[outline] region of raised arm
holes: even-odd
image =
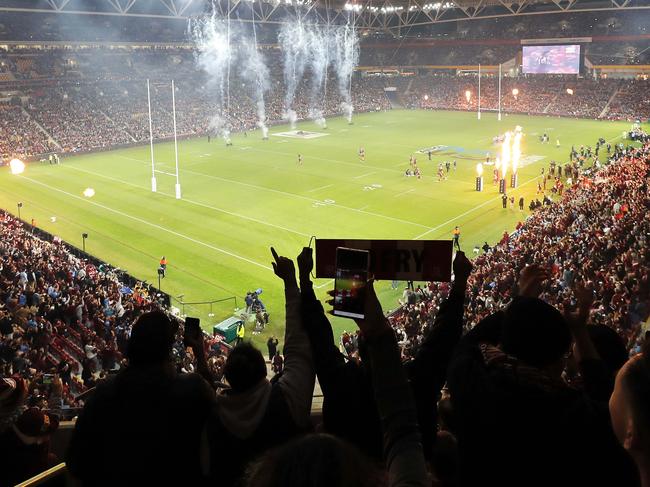
[[[298,257],[299,276],[301,293],[301,311],[302,323],[310,341],[313,357],[315,370],[324,395],[328,395],[331,390],[337,386],[337,380],[346,364],[345,358],[336,345],[331,325],[320,302],[316,297],[310,277],[310,273],[313,267],[312,248],[305,247]]]
[[[285,304],[286,322],[284,345],[284,370],[279,380],[279,384],[289,407],[293,418],[297,425],[307,428],[310,424],[310,415],[315,379],[315,375],[309,338],[302,325],[301,318],[301,300],[300,291],[296,280],[294,264],[289,258],[279,256],[272,247],[271,250],[274,259],[273,266],[275,274],[284,281],[286,306]]]
[[[357,322],[367,343],[371,366],[371,375],[377,409],[380,416],[384,441],[384,452],[390,487],[425,486],[430,485],[428,478],[419,431],[415,405],[405,372],[401,364],[401,359],[395,336],[382,310],[375,293],[372,280],[367,286],[365,313],[365,319]]]
[[[417,407],[419,425],[421,429],[424,449],[426,456],[430,456],[436,433],[437,415],[436,403],[438,394],[444,384],[448,366],[454,349],[461,337],[464,304],[467,282],[472,270],[472,265],[463,252],[458,251],[453,264],[455,278],[448,298],[441,305],[434,322],[424,339],[415,358],[407,364],[407,370],[410,380]]]
[[[583,380],[584,390],[594,401],[608,402],[614,388],[614,377],[607,369],[596,349],[587,329],[588,318],[594,300],[593,287],[590,283],[577,281],[573,290],[577,301],[577,310],[572,313],[565,312],[564,316],[569,325],[574,342],[573,349],[574,356]]]

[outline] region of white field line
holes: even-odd
[[[315,287],[313,288],[320,289],[324,287],[327,286],[333,282],[334,282],[334,279],[331,279],[322,284],[317,286],[313,286]]]
[[[86,203],[116,214],[170,234],[232,257],[262,268],[271,271],[271,267],[259,263],[229,251],[215,246],[156,224],[146,220],[123,212],[95,202],[41,182],[28,177],[22,176],[25,179],[54,191],[64,194],[72,198],[82,201]]]
[[[310,237],[311,235],[281,226],[236,213],[223,209],[188,199],[184,197],[181,201],[194,205],[199,206],[236,217],[251,221],[263,225],[275,228],[299,235],[301,236]],[[100,177],[143,190],[150,191],[150,188],[138,185],[96,172],[83,169],[77,167],[65,166],[68,169],[79,171]],[[157,191],[157,193],[175,199],[175,195],[173,194]]]
[[[413,188],[405,191],[403,191],[395,195],[394,196],[394,197],[398,197],[402,195],[410,193],[416,190]]]
[[[452,222],[477,210],[502,198],[500,194],[499,196],[490,199],[444,222],[413,238],[415,241],[442,227],[447,225]],[[538,180],[539,176],[536,176],[517,186],[520,188],[534,181]]]
[[[328,188],[334,186],[334,184],[330,184],[326,185],[319,187],[306,191],[306,193],[316,192],[317,191]]]
[[[180,172],[192,174],[203,177],[230,183],[252,188],[258,190],[262,190],[295,198],[309,201],[312,203],[322,201],[310,197],[266,187],[240,181],[207,174],[186,169],[180,169]],[[429,228],[425,225],[410,221],[373,212],[369,212],[346,206],[334,203],[332,204],[328,204],[327,206],[339,208],[376,217],[399,222],[400,223],[407,224],[424,228]]]
[[[354,177],[352,178],[354,179],[358,179],[375,174],[376,174],[376,171],[372,171],[374,172],[371,172]]]

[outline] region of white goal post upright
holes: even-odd
[[[479,62],[478,67],[478,108],[477,115],[479,121],[481,118],[481,66]]]
[[[176,199],[181,199],[181,188],[179,180],[178,152],[177,139],[176,115],[175,104],[175,85],[173,79],[171,83],[172,89],[172,96],[173,118],[174,141],[175,155],[176,181],[175,188],[175,193]]]
[[[150,143],[151,166],[152,168],[151,187],[152,192],[157,192],[157,183],[155,175],[154,151],[153,146],[152,118],[151,112],[150,81],[148,78],[147,80],[148,109],[149,119]]]
[[[499,63],[498,84],[498,121],[501,121],[502,117],[501,108],[501,98],[502,76],[502,67],[501,63]]]

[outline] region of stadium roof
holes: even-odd
[[[340,23],[352,20],[361,28],[399,34],[403,28],[445,22],[528,15],[561,14],[565,13],[640,10],[650,10],[650,0],[213,0],[128,0],[28,0],[0,0],[0,12],[142,17],[174,19],[182,20],[210,12],[214,6],[221,15],[236,14],[244,7],[249,14],[245,16],[233,15],[243,22],[257,22],[280,23],[292,22],[298,15],[314,23]]]

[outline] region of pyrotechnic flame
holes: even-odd
[[[567,94],[572,95],[574,94],[574,90],[570,88],[567,88],[566,90]]]
[[[478,178],[479,177],[481,177],[483,173],[483,165],[480,163],[479,162],[476,166],[476,170]]]
[[[471,92],[472,91],[469,90],[465,91],[465,95],[467,102],[469,102],[471,98]]]
[[[517,131],[515,135],[514,140],[512,147],[512,171],[516,174],[518,167],[521,155],[521,151],[520,144],[522,135],[521,131]]]
[[[519,93],[519,90],[516,88],[515,87],[512,91],[513,96],[516,98]]]
[[[499,156],[496,156],[495,163],[495,169],[498,171],[500,169],[501,163]]]
[[[90,198],[94,196],[95,194],[95,190],[92,188],[87,188],[83,191],[83,195],[88,198]]]
[[[508,165],[510,161],[511,155],[511,139],[512,135],[511,132],[506,132],[502,146],[502,150],[501,169],[502,179],[505,179],[508,169]]]
[[[10,169],[12,174],[17,175],[23,173],[25,169],[25,165],[21,160],[17,159],[12,159],[9,164],[10,165]]]

